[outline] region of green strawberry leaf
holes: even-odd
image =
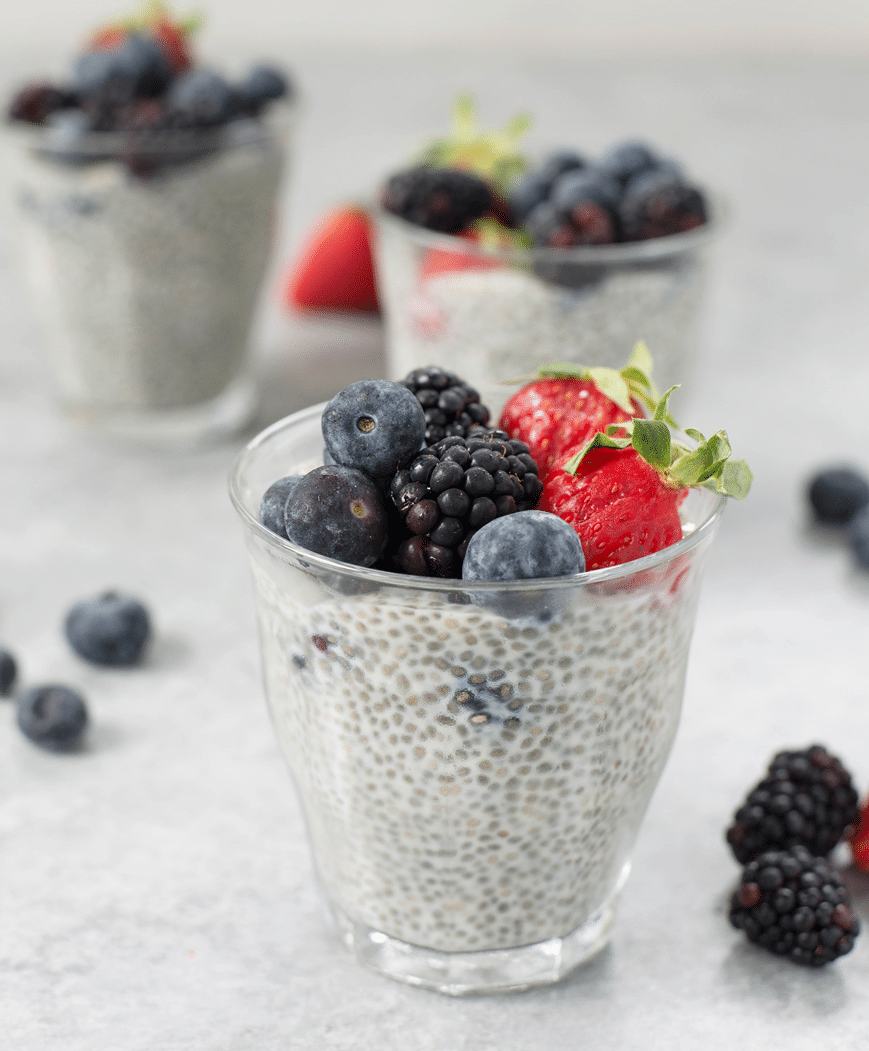
[[[449,136],[435,139],[423,150],[420,160],[424,163],[469,170],[494,186],[499,192],[504,193],[512,182],[524,173],[528,166],[526,157],[519,148],[519,141],[532,125],[528,114],[520,114],[511,119],[502,131],[486,131],[479,125],[474,98],[466,93],[456,99],[453,110],[452,128]]]
[[[667,471],[671,464],[671,439],[669,427],[662,419],[638,419],[633,420],[631,444],[641,457],[661,472]]]
[[[671,429],[676,429],[668,408],[668,400],[677,386],[673,386],[660,398],[650,418],[635,417],[629,422],[608,425],[605,433],[597,433],[572,457],[562,466],[568,474],[575,474],[581,462],[592,449],[602,447],[616,449],[632,448],[648,463],[656,469],[665,483],[677,489],[702,485],[722,494],[740,500],[748,496],[753,477],[746,461],[730,459],[731,448],[726,432],[720,429],[707,440],[699,430],[689,428],[683,433],[697,444],[689,449]],[[627,437],[615,437],[626,432]]]

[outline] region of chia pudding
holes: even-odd
[[[259,64],[232,80],[199,62],[192,43],[200,20],[175,17],[163,4],[155,3],[92,31],[62,77],[28,82],[13,95],[7,107],[8,127],[3,137],[7,192],[37,310],[45,325],[50,361],[63,407],[80,422],[116,435],[138,438],[196,439],[235,429],[247,420],[255,405],[255,389],[245,370],[250,330],[273,239],[274,210],[294,109],[294,84],[277,68]]]
[[[687,233],[638,243],[489,253],[470,245],[463,239],[438,235],[380,211],[377,215],[377,251],[378,277],[386,319],[389,374],[397,380],[420,362],[432,360],[465,376],[497,412],[515,388],[503,383],[533,373],[538,366],[557,361],[618,367],[638,339],[644,340],[655,354],[657,375],[664,388],[686,379],[695,352],[707,275],[707,244],[717,233],[715,220]],[[429,263],[436,251],[438,267]]]
[[[315,862],[325,895],[345,932],[363,928],[385,939],[446,954],[498,952],[566,938],[603,918],[609,924],[637,831],[676,733],[702,567],[724,498],[704,489],[692,490],[683,505],[683,540],[671,547],[630,564],[559,579],[492,584],[417,578],[346,566],[280,539],[256,521],[260,496],[274,476],[318,462],[320,406],[276,424],[251,443],[236,464],[230,488],[244,523],[255,583],[266,688],[277,735],[292,771],[308,824]],[[602,935],[584,955],[606,943]]]
[[[71,411],[162,410],[198,405],[220,396],[243,369],[251,324],[268,258],[273,229],[274,204],[284,162],[284,129],[276,119],[271,125],[243,122],[227,131],[225,147],[183,164],[169,165],[145,179],[132,175],[120,158],[107,158],[83,165],[57,163],[40,150],[39,133],[17,128],[7,131],[13,201],[19,222],[24,261],[49,338],[48,349],[62,400]]]

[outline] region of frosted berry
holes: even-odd
[[[462,567],[463,580],[508,580],[546,578],[572,575],[584,570],[585,562],[578,536],[573,528],[555,515],[532,509],[493,520],[474,534],[468,543]]]
[[[96,597],[79,601],[71,607],[64,620],[64,631],[69,644],[78,655],[93,663],[110,666],[131,666],[139,660],[151,633],[150,615],[143,603],[131,596],[109,591]]]
[[[22,693],[18,700],[16,708],[18,726],[23,734],[33,742],[47,748],[60,748],[72,746],[80,739],[88,723],[88,714],[84,699],[75,691],[63,685],[44,685],[31,688]]]

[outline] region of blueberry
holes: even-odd
[[[45,685],[31,688],[22,693],[17,702],[17,722],[22,733],[35,743],[47,748],[60,748],[75,744],[83,733],[88,721],[87,709],[83,698],[76,692],[62,685]]]
[[[138,662],[150,634],[150,618],[145,606],[135,598],[109,591],[93,598],[83,600],[73,605],[66,615],[64,626],[66,637],[73,650],[83,658],[97,664],[112,666],[128,666]]]
[[[585,168],[587,163],[583,157],[573,150],[568,148],[563,148],[552,151],[544,160],[539,171],[551,184],[566,172]]]
[[[125,85],[133,96],[157,96],[165,90],[171,80],[171,71],[163,51],[151,37],[130,33],[119,47],[88,52],[80,57],[75,64],[73,76],[73,87],[79,95],[86,96],[98,91],[111,82]]]
[[[166,95],[166,101],[172,112],[181,115],[185,121],[195,127],[206,127],[222,124],[232,116],[236,106],[236,97],[224,78],[212,71],[193,69],[183,74],[173,82]]]
[[[569,212],[583,202],[590,201],[609,209],[615,209],[621,193],[621,187],[616,180],[602,173],[591,170],[569,171],[557,180],[553,187],[551,201],[556,208]]]
[[[287,499],[302,476],[293,475],[281,478],[268,487],[262,498],[259,511],[259,519],[262,524],[279,536],[286,538],[284,516]]]
[[[17,674],[17,664],[11,652],[0,644],[0,696],[7,696],[11,693]]]
[[[535,510],[527,510],[495,519],[475,533],[468,544],[462,570],[463,579],[499,581],[567,576],[585,571],[585,561],[578,535],[570,525],[551,513]]]
[[[809,500],[819,520],[824,523],[841,525],[846,523],[862,508],[869,503],[869,483],[863,474],[846,467],[823,469],[811,479],[808,489]]]
[[[424,410],[412,392],[402,384],[384,380],[364,380],[352,384],[341,391],[327,404],[322,416],[322,431],[325,444],[335,463],[362,471],[379,482],[385,478],[391,479],[395,472],[416,454],[422,446],[426,428],[426,420]]]
[[[858,563],[861,567],[869,569],[869,506],[863,506],[848,522],[849,539]]]
[[[292,86],[286,76],[280,71],[270,66],[261,65],[252,69],[247,76],[239,85],[237,91],[245,112],[257,112],[264,104],[293,94]]]
[[[548,197],[551,187],[551,180],[545,175],[540,172],[531,172],[523,177],[511,190],[509,194],[509,202],[515,222],[521,225],[536,206],[545,201]]]
[[[656,168],[660,162],[658,155],[643,141],[629,140],[614,145],[598,158],[593,167],[595,171],[615,179],[623,186],[638,173]]]
[[[285,531],[288,539],[311,551],[351,564],[368,567],[373,565],[383,552],[387,540],[388,526],[387,514],[378,488],[367,475],[351,467],[328,465],[316,468],[301,478],[286,501],[285,514]]]

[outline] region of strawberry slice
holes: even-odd
[[[375,279],[371,240],[371,226],[368,214],[360,207],[342,206],[327,215],[314,229],[291,268],[286,281],[286,297],[288,305],[314,311],[378,312],[379,308]]]

